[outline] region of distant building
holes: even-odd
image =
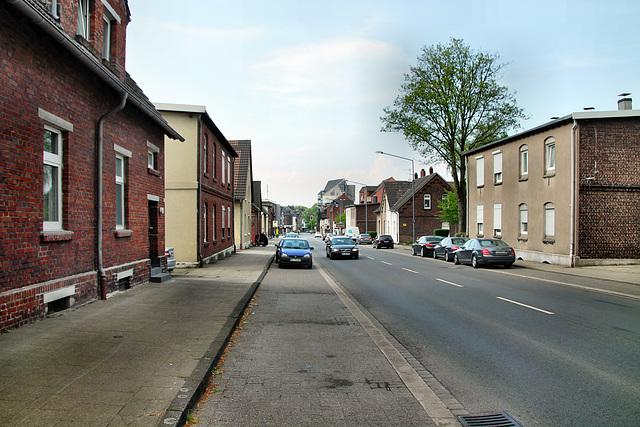
[[[574,266],[614,263],[637,263],[640,236],[640,110],[631,110],[631,99],[625,98],[619,101],[619,111],[586,111],[574,113],[529,130],[464,153],[468,168],[468,210],[467,227],[470,236],[501,238],[514,247],[518,258],[534,261]]]
[[[235,245],[236,249],[246,249],[251,246],[254,239],[255,228],[252,224],[252,217],[254,213],[252,200],[253,184],[252,161],[251,140],[235,140],[230,142],[238,154],[239,157],[235,163],[234,202]]]
[[[324,189],[318,193],[318,206],[325,206],[337,199],[344,194],[349,200],[355,200],[355,185],[349,184],[345,178],[342,179],[336,179],[328,181]]]

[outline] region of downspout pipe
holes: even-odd
[[[577,121],[574,117],[574,123],[572,127],[571,134],[571,179],[570,202],[570,267],[575,267],[575,227],[576,189],[577,182],[576,181],[576,145],[577,143],[576,132],[578,125]]]
[[[104,123],[108,118],[123,110],[127,102],[128,96],[128,92],[122,92],[120,104],[99,118],[97,125],[97,148],[96,152],[97,158],[97,172],[96,172],[97,186],[97,262],[99,277],[100,299],[107,300],[106,289],[107,279],[103,261],[103,188],[104,150],[104,136],[103,138]]]

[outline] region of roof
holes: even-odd
[[[448,183],[436,172],[419,178],[414,181],[414,189],[413,194],[418,192],[426,185],[438,176],[448,185]],[[412,193],[411,191],[406,191],[396,202],[392,207],[391,210],[397,211],[397,210],[411,199]]]
[[[246,190],[247,188],[247,182],[249,175],[252,170],[251,155],[251,140],[234,140],[229,142],[238,155],[238,159],[234,163],[234,196],[237,200],[247,198]]]
[[[387,196],[388,201],[390,206],[394,206],[401,197],[406,193],[410,193],[412,182],[410,181],[388,181],[384,183],[384,191]]]
[[[546,123],[505,138],[496,141],[461,153],[463,156],[467,156],[513,142],[520,139],[555,128],[565,125],[574,121],[600,119],[616,119],[623,118],[640,117],[640,110],[615,110],[611,111],[587,111],[577,112],[558,118]]]
[[[252,203],[259,207],[263,206],[262,205],[261,186],[261,181],[253,181],[252,184]]]
[[[238,157],[238,155],[233,147],[219,129],[207,112],[205,106],[197,105],[162,103],[152,103],[158,111],[165,111],[195,114],[199,114],[221,144],[224,145],[228,152],[233,157]]]

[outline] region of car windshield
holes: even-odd
[[[436,236],[432,237],[427,237],[427,239],[426,240],[430,242],[438,242],[442,240],[443,239],[439,237],[435,237]]]
[[[482,247],[496,246],[500,246],[504,247],[508,246],[506,243],[500,240],[495,240],[483,239],[479,241]]]
[[[305,240],[302,239],[298,240],[287,240],[283,243],[283,247],[286,248],[304,249],[308,249],[309,246],[307,241]]]
[[[462,244],[466,243],[466,239],[462,238],[458,238],[454,239],[451,239],[451,243],[453,244],[460,245],[464,245]]]
[[[353,244],[353,241],[351,239],[347,238],[335,238],[331,240],[334,245],[349,245]]]

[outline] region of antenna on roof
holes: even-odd
[[[626,97],[632,94],[630,93],[623,92],[623,93],[617,95],[621,97]]]

